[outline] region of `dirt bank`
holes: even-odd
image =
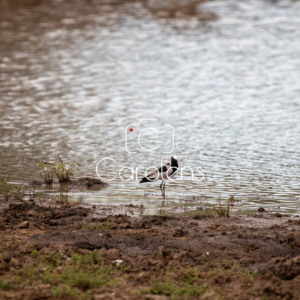
[[[300,217],[285,217],[279,214],[272,216],[239,217],[221,218],[198,215],[193,217],[153,216],[141,216],[137,218],[122,215],[114,216],[95,216],[93,208],[67,205],[56,208],[44,208],[32,203],[11,203],[0,215],[1,254],[0,259],[0,299],[9,299],[136,299],[298,299],[300,292]]]

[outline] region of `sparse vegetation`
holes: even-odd
[[[55,255],[51,254],[41,255],[36,250],[31,253],[35,260],[35,263],[24,265],[20,270],[16,271],[14,276],[10,278],[7,282],[4,278],[0,278],[0,289],[7,289],[12,287],[17,284],[24,283],[27,285],[34,285],[39,282],[52,285],[52,293],[55,297],[65,293],[76,298],[84,298],[90,294],[90,289],[97,288],[102,286],[113,287],[118,283],[111,278],[116,274],[119,274],[115,268],[111,265],[105,265],[98,251],[91,251],[84,255],[72,253],[70,259],[61,252]],[[57,267],[61,268],[59,272],[57,271]]]
[[[35,250],[31,252],[31,256],[35,257],[38,256],[38,252],[39,251]]]
[[[74,206],[78,204],[78,202],[74,202],[68,192],[68,188],[61,189],[58,195],[50,196],[46,197],[40,193],[41,192],[36,193],[36,186],[31,187],[24,185],[13,185],[9,183],[4,179],[0,184],[0,186],[4,186],[4,191],[0,195],[0,200],[1,198],[7,201],[23,201],[27,200],[32,201],[36,201],[42,207],[56,208],[65,205],[69,205]]]
[[[3,190],[2,193],[2,197],[3,197],[5,201],[13,200],[17,200],[22,201],[24,197],[24,187],[21,185],[13,185],[9,183],[8,183],[6,179],[5,179],[0,183],[0,187],[1,185]]]
[[[10,203],[0,218],[1,231],[0,248],[0,288],[3,298],[23,299],[23,293],[29,299],[37,295],[41,298],[80,299],[94,300],[99,296],[131,299],[136,300],[140,299],[161,298],[176,300],[209,299],[227,300],[239,295],[247,299],[263,299],[267,287],[274,285],[275,289],[268,290],[268,300],[299,294],[299,279],[297,275],[298,268],[289,270],[289,262],[296,262],[297,258],[293,257],[267,264],[265,271],[251,272],[248,266],[254,263],[259,254],[259,261],[272,259],[275,253],[294,253],[289,244],[277,245],[276,236],[288,234],[284,229],[275,232],[270,228],[256,229],[260,235],[253,235],[253,231],[247,229],[248,221],[243,222],[242,218],[236,219],[205,218],[198,222],[198,216],[193,217],[183,216],[145,216],[137,220],[128,216],[116,215],[101,217],[94,222],[87,221],[94,217],[94,210],[83,207],[71,208],[68,203],[69,199],[68,191],[64,189],[49,203],[37,192],[34,202]],[[240,235],[245,238],[235,238],[233,245],[228,237]],[[201,224],[203,230],[199,233],[196,222]],[[260,247],[254,247],[254,237],[258,242]],[[286,279],[289,273],[297,277]],[[264,236],[271,236],[270,240],[265,241]],[[285,288],[276,289],[279,284]],[[28,226],[18,226],[26,222]],[[178,231],[182,234],[174,234],[174,230]],[[110,231],[109,235],[101,230]],[[38,198],[42,204],[38,206]]]
[[[187,295],[192,296],[198,296],[203,294],[209,291],[209,288],[207,284],[200,286],[188,284],[178,284],[180,285],[172,284],[167,281],[160,281],[156,279],[152,279],[151,283],[150,292],[150,293],[159,295],[172,296],[178,295],[179,296]]]
[[[42,207],[57,208],[61,206],[75,206],[79,204],[79,203],[72,200],[72,196],[69,195],[67,187],[63,189],[61,189],[58,195],[50,196],[47,197],[49,198],[41,197],[40,192],[38,195],[38,202]]]
[[[88,224],[84,221],[82,222],[81,229],[86,230],[104,230],[108,232],[110,231],[112,226],[109,220],[105,220],[107,221],[104,223]]]
[[[84,208],[72,209],[68,207],[57,210],[26,202],[21,205],[11,205],[3,218],[3,237],[0,241],[0,289],[5,298],[17,295],[16,299],[22,299],[21,292],[29,299],[37,294],[41,298],[80,299],[95,300],[97,296],[121,298],[137,300],[155,298],[157,294],[162,298],[178,300],[201,299],[214,299],[225,300],[240,295],[247,299],[263,299],[267,287],[274,286],[274,290],[268,289],[268,299],[275,299],[298,294],[299,280],[297,271],[292,273],[295,278],[285,279],[289,271],[287,263],[282,267],[276,262],[266,269],[265,275],[244,269],[250,259],[255,261],[259,250],[246,251],[245,242],[247,238],[253,239],[253,233],[231,225],[232,220],[215,218],[219,224],[212,225],[211,219],[201,221],[205,228],[201,234],[201,243],[198,243],[199,236],[192,217],[176,217],[168,218],[159,216],[145,217],[156,230],[145,228],[144,223],[127,216],[113,216],[103,219],[98,223],[85,223],[81,217],[88,211]],[[265,242],[262,237],[258,240],[265,252],[260,252],[265,261],[274,255],[274,250],[284,247],[285,251],[292,253],[290,246],[283,244],[279,246],[272,240]],[[236,239],[234,246],[228,240],[227,233],[233,235],[241,231],[245,236],[242,242]],[[183,237],[173,236],[174,227],[181,228],[183,225],[189,233]],[[25,229],[18,228],[21,218],[25,218],[34,225]],[[111,234],[78,230],[79,227],[88,230],[112,230]],[[260,233],[275,235],[272,229],[263,228]],[[210,246],[211,236],[218,236]],[[193,220],[192,226],[186,226],[188,222]],[[65,219],[64,224],[60,224],[60,219]],[[276,289],[279,284],[285,288]],[[296,258],[286,259],[291,262]],[[43,228],[41,231],[35,224]],[[100,250],[90,250],[97,247]],[[125,226],[130,228],[123,230]]]
[[[33,250],[30,255],[35,261],[25,265],[20,269],[15,271],[12,276],[5,278],[0,278],[0,289],[4,290],[8,290],[22,283],[26,286],[35,286],[39,283],[48,284],[52,295],[56,297],[64,295],[69,296],[75,299],[84,299],[90,297],[92,289],[105,287],[111,290],[120,283],[119,279],[124,277],[124,273],[135,272],[129,265],[123,265],[120,273],[120,266],[109,264],[103,260],[102,256],[98,250],[88,251],[84,254],[72,253],[68,256],[61,251],[54,253],[48,253],[41,255],[37,250]],[[216,289],[210,282],[210,278],[217,278],[229,276],[232,278],[241,278],[250,282],[257,274],[248,271],[238,270],[233,266],[229,269],[225,270],[223,264],[215,264],[214,268],[208,269],[206,265],[179,269],[178,272],[166,272],[162,278],[158,279],[154,277],[150,278],[148,284],[149,288],[139,290],[133,293],[139,295],[151,294],[168,296],[172,299],[193,299],[200,296],[208,299],[212,296],[215,297],[219,294],[219,299],[223,299],[223,293],[220,289]]]
[[[227,217],[229,217],[230,207],[230,203],[234,201],[234,200],[233,196],[230,196],[230,197],[227,204],[227,210],[221,206],[221,202],[220,197],[219,195],[218,201],[218,205],[219,207],[217,208],[216,209],[214,205],[213,208],[216,213],[217,211],[218,216]]]
[[[59,183],[66,183],[71,181],[71,176],[73,176],[75,167],[76,167],[77,163],[78,162],[72,163],[67,167],[64,163],[60,162],[56,163],[55,163],[53,167],[53,170],[57,177],[59,181]]]
[[[10,288],[11,288],[15,285],[12,283],[8,283],[4,278],[0,278],[0,289],[3,290]]]
[[[46,163],[38,163],[36,166],[40,168],[42,171],[43,172],[39,175],[42,177],[44,183],[48,185],[52,185],[53,181],[53,176],[54,172],[53,165],[50,165]]]
[[[174,273],[167,272],[164,280],[159,280],[153,277],[150,281],[150,288],[134,292],[140,295],[150,294],[169,296],[173,299],[198,299],[199,296],[204,297],[202,299],[220,299],[227,299],[223,291],[219,289],[214,288],[211,282],[210,278],[242,278],[250,282],[257,274],[256,272],[251,272],[240,269],[236,269],[234,262],[232,268],[226,269],[220,264],[215,264],[214,268],[207,268],[207,265],[199,266],[197,267],[178,270]]]
[[[42,173],[40,174],[45,184],[50,185],[53,183],[53,176],[54,174],[58,177],[59,183],[66,183],[71,181],[71,178],[74,174],[75,166],[79,164],[77,162],[73,163],[71,163],[68,167],[62,162],[57,162],[53,164],[45,163],[38,163],[36,166],[41,169],[42,169]]]
[[[11,201],[9,200],[16,201],[24,201],[27,196],[29,201],[34,201],[35,193],[35,186],[32,188],[29,187],[24,185],[15,185],[8,183],[6,179],[4,179],[0,184],[1,185],[3,190],[1,194],[5,201]]]
[[[218,216],[223,217],[229,217],[230,209],[230,203],[233,202],[234,202],[234,198],[232,195],[228,200],[227,205],[227,209],[223,207],[222,208],[221,201],[220,197],[219,195],[218,202],[218,207],[216,208],[214,204],[213,207],[213,211],[215,211],[216,212]],[[205,210],[208,216],[209,215],[210,215],[207,210],[205,206]]]
[[[58,154],[57,154],[59,162],[54,162],[54,163],[42,160],[35,158],[22,157],[22,166],[24,160],[30,160],[36,162],[37,162],[36,167],[40,168],[42,172],[41,173],[40,175],[43,180],[43,184],[51,185],[53,182],[54,173],[57,176],[59,183],[67,183],[71,181],[71,178],[74,174],[75,167],[80,165],[76,162],[71,163],[69,166],[66,165]]]

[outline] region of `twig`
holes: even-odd
[[[60,157],[58,152],[57,151],[57,155],[61,163],[64,165],[63,161],[62,160]]]
[[[208,216],[210,216],[206,208],[206,206],[204,206],[205,208],[205,210]]]
[[[230,200],[229,198],[227,208],[227,212],[226,217],[229,217],[229,206]]]
[[[38,198],[40,203],[43,208],[44,206],[41,201],[40,197],[40,193],[39,192],[39,197]]]
[[[213,206],[213,210],[217,212],[218,216],[221,216],[223,214],[220,212]]]

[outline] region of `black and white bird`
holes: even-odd
[[[159,168],[156,168],[157,170],[148,175],[141,180],[140,183],[151,182],[157,181],[160,180],[162,181],[160,187],[163,196],[165,201],[165,183],[166,181],[174,176],[178,169],[178,160],[177,156],[172,156],[171,159],[171,163],[168,163],[163,166]]]

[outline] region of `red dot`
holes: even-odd
[[[130,132],[133,132],[133,129],[131,127]]]

